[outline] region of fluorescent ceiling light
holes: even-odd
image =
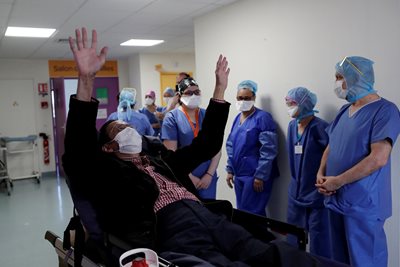
[[[56,29],[45,28],[41,28],[21,27],[8,27],[6,31],[5,36],[22,37],[30,37],[47,38],[51,36],[56,30]]]
[[[127,41],[120,44],[122,46],[153,46],[164,42],[164,40],[154,40],[136,39],[131,39]]]

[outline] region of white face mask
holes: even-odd
[[[195,108],[199,107],[201,100],[201,96],[192,94],[194,95],[190,96],[182,96],[180,100],[184,105],[191,109],[195,109]]]
[[[165,105],[168,106],[170,101],[171,101],[172,97],[163,97],[163,101],[167,104]]]
[[[152,105],[154,102],[155,101],[151,98],[145,98],[145,102],[144,100],[145,105]]]
[[[140,134],[134,129],[130,127],[127,127],[121,131],[115,136],[114,141],[116,141],[119,145],[119,151],[120,153],[133,154],[139,154],[142,150],[142,138]]]
[[[247,100],[243,100],[239,101],[236,101],[236,107],[238,111],[247,111],[251,110],[251,109],[254,105],[255,101],[253,100],[245,101]]]
[[[288,107],[288,110],[287,111],[290,117],[293,118],[294,118],[299,109],[297,105],[293,105],[295,106]]]
[[[346,99],[346,98],[348,91],[343,89],[342,87],[344,80],[342,79],[343,80],[338,80],[335,82],[335,86],[334,91],[338,98],[345,99]]]

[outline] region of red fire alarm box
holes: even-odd
[[[41,108],[43,109],[47,109],[48,107],[48,101],[41,101]]]

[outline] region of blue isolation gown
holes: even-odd
[[[150,124],[159,123],[161,124],[162,122],[158,120],[154,113],[150,111],[145,107],[144,107],[140,109],[139,108],[139,112],[145,115],[148,119],[150,123]],[[161,131],[161,128],[153,128],[154,132],[154,136],[159,136]],[[163,108],[161,107],[156,107],[156,112],[163,112]]]
[[[367,176],[355,182],[343,186],[333,195],[326,198],[325,205],[332,211],[330,215],[332,230],[332,246],[334,259],[344,262],[350,262],[352,266],[362,267],[375,266],[387,266],[387,251],[386,238],[383,226],[386,219],[392,215],[391,193],[390,158],[386,165]],[[400,117],[398,108],[392,103],[382,98],[364,106],[350,116],[349,111],[350,104],[343,106],[335,119],[327,129],[329,137],[329,152],[326,165],[326,176],[336,176],[351,168],[369,155],[371,144],[387,139],[393,146],[400,131]]]
[[[137,130],[139,134],[144,135],[150,135],[150,136],[154,135],[154,131],[149,121],[146,116],[136,111],[132,110],[131,115],[129,120],[126,118],[123,120]],[[113,112],[113,113],[109,115],[107,121],[112,120],[118,120],[118,112]]]
[[[234,175],[234,184],[237,206],[238,209],[265,216],[266,214],[266,208],[270,195],[274,178],[279,177],[279,172],[276,159],[278,152],[278,142],[275,123],[272,117],[269,113],[255,107],[255,111],[240,125],[240,119],[241,113],[238,114],[234,120],[231,130],[226,143],[226,147],[228,158],[226,170]],[[264,190],[261,192],[255,192],[253,185],[255,177],[264,181]]]
[[[296,118],[289,123],[287,138],[287,148],[288,152],[291,177],[288,193],[288,215],[287,219],[288,223],[294,224],[307,230],[310,236],[310,252],[314,254],[330,258],[328,211],[324,206],[324,196],[318,192],[315,186],[316,178],[322,156],[328,144],[328,136],[325,130],[328,125],[327,122],[315,116],[306,127],[301,136],[298,135],[298,126]],[[297,239],[293,236],[289,236],[288,241],[297,247]],[[301,153],[295,149],[296,146],[301,149]]]
[[[180,148],[191,144],[194,138],[194,134],[192,129],[187,118],[183,112],[178,108],[177,108],[169,112],[168,112],[164,118],[162,127],[161,136],[161,140],[175,140],[178,142],[177,147]],[[207,189],[199,189],[198,192],[200,197],[204,199],[216,199],[216,191],[218,176],[216,171],[212,178],[212,181]],[[212,160],[207,160],[209,161],[204,162],[191,172],[195,177],[201,178],[207,171]],[[199,118],[200,130],[205,114],[206,110],[201,108],[199,114]],[[195,123],[192,124],[196,127]]]

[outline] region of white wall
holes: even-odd
[[[160,87],[160,76],[159,72],[155,69],[155,65],[162,64],[162,70],[166,72],[192,72],[195,78],[195,59],[193,54],[140,54],[140,86],[141,94],[139,99],[143,100],[145,93],[149,90],[154,90],[156,93],[156,104],[161,106]]]
[[[54,171],[55,167],[53,137],[51,110],[51,106],[47,109],[41,109],[39,105],[42,99],[46,99],[50,105],[51,101],[49,95],[45,97],[39,96],[37,89],[38,83],[49,83],[48,66],[47,61],[43,60],[18,60],[0,59],[0,80],[33,80],[33,87],[28,89],[31,91],[26,93],[28,94],[34,93],[34,105],[35,113],[36,133],[29,133],[32,134],[39,134],[40,132],[44,132],[50,135],[50,165],[43,165],[43,150],[42,139],[38,140],[40,170],[43,172]],[[2,121],[1,123],[8,125],[15,125],[15,122]],[[21,133],[20,136],[26,135],[28,133]],[[9,130],[13,133],[13,129]],[[31,110],[26,112],[33,112]],[[0,92],[0,98],[2,93]]]
[[[316,108],[320,110],[319,116],[329,121],[333,119],[336,112],[344,102],[337,99],[333,92],[334,76],[334,64],[347,55],[361,55],[375,60],[376,87],[381,95],[400,105],[400,95],[398,91],[398,65],[400,61],[400,16],[400,0],[359,0],[347,1],[343,0],[331,1],[305,0],[301,1],[277,0],[249,0],[240,1],[197,19],[195,25],[196,69],[198,79],[202,81],[202,88],[213,88],[215,63],[220,52],[227,56],[231,69],[229,87],[226,98],[234,104],[236,93],[236,86],[241,80],[251,79],[259,83],[256,105],[272,113],[279,127],[280,147],[279,163],[281,176],[276,182],[268,209],[271,216],[281,220],[286,220],[287,192],[289,173],[284,144],[287,125],[289,121],[283,97],[289,89],[300,85],[307,87],[318,95],[319,100]],[[399,232],[400,228],[399,217],[399,181],[400,167],[398,163],[400,155],[400,145],[396,144],[392,156],[393,216],[386,223],[389,247],[389,266],[395,267],[400,266],[399,255]],[[218,197],[230,199],[234,203],[234,192],[226,187],[225,180],[226,153],[223,149],[223,155],[218,170],[221,176],[218,186]],[[226,135],[228,134],[234,117],[237,113],[232,105]],[[211,90],[203,95],[211,97]]]

